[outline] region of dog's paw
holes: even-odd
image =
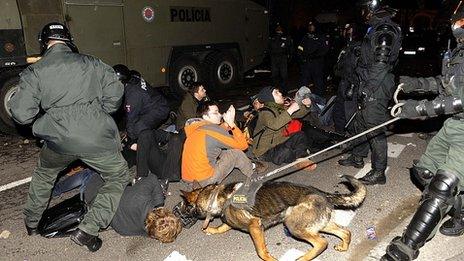
[[[335,250],[340,252],[344,252],[348,250],[348,247],[346,247],[342,244],[337,244],[339,245],[335,245],[334,248]]]
[[[207,235],[212,235],[212,233],[208,231],[208,228],[204,229],[202,229],[202,232]]]

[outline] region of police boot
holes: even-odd
[[[458,192],[459,179],[454,174],[439,170],[425,190],[420,205],[412,219],[401,237],[395,237],[387,248],[386,253],[381,260],[407,261],[416,259],[419,253],[419,250],[432,235],[432,233],[448,210],[454,203],[455,198]]]
[[[98,251],[101,247],[102,245],[102,241],[98,236],[94,236],[87,233],[77,228],[76,230],[72,232],[70,237],[72,241],[81,246],[85,246],[87,247],[89,251],[94,252]]]
[[[419,161],[418,160],[414,160],[413,162],[413,166],[411,169],[411,174],[415,180],[416,180],[424,187],[429,183],[433,176],[433,174],[430,170],[418,166]]]
[[[38,229],[37,227],[33,228],[34,227],[30,227],[25,223],[26,230],[28,235],[31,236],[33,236],[39,234]]]
[[[464,211],[462,208],[462,198],[458,197],[457,201],[454,207],[454,215],[449,219],[443,223],[439,230],[441,234],[448,236],[461,236],[464,232]]]
[[[364,167],[364,162],[362,157],[356,156],[352,154],[348,157],[349,158],[339,160],[338,163],[339,165],[346,166],[352,166],[360,169]]]
[[[360,179],[365,185],[374,185],[378,184],[382,185],[386,183],[386,179],[385,172],[384,170],[370,170],[365,176]]]

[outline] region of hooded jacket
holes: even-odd
[[[247,150],[248,146],[246,139],[244,135],[238,127],[230,129],[231,135],[227,129],[220,125],[214,124],[204,120],[197,122],[195,122],[185,127],[186,139],[183,149],[182,158],[182,179],[191,182],[195,180],[199,182],[207,179],[213,176],[214,172],[214,167],[222,150],[231,149]]]
[[[264,107],[258,113],[258,118],[253,135],[253,154],[257,157],[261,156],[270,149],[286,141],[289,137],[283,136],[282,133],[283,130],[291,120],[304,117],[310,111],[304,106],[300,106],[301,109],[291,115],[286,111],[283,105],[276,104],[275,102],[266,102]]]

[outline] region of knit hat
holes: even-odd
[[[272,94],[272,93],[275,88],[271,86],[267,86],[260,90],[260,91],[257,95],[258,100],[262,103],[269,102],[275,102],[274,97]]]

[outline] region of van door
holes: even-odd
[[[98,57],[106,63],[110,65],[114,65],[120,63],[125,64],[126,45],[124,38],[123,5],[122,0],[107,0],[103,1],[87,0],[65,0],[65,18],[75,42],[80,52]]]

